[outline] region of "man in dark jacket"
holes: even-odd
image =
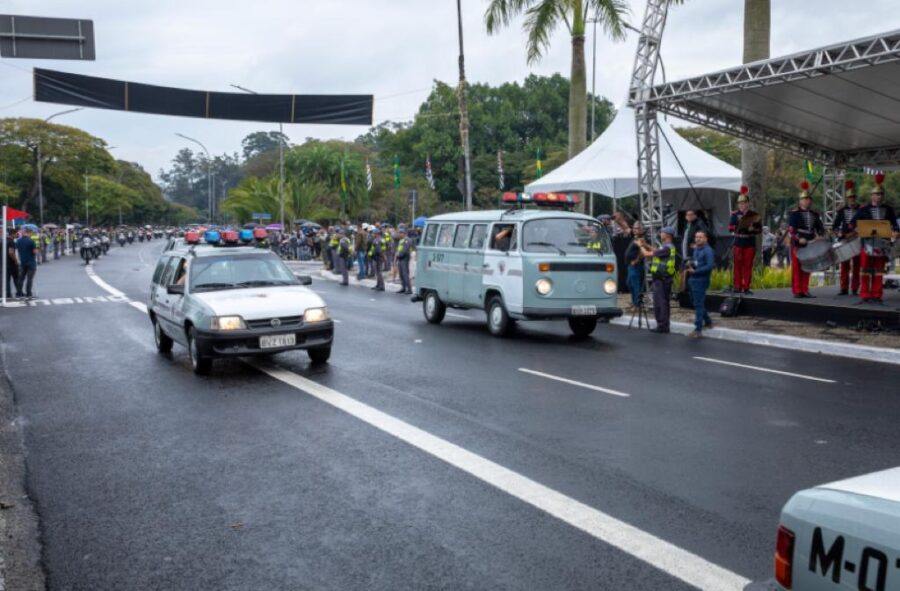
[[[694,338],[701,338],[703,327],[712,327],[712,321],[706,309],[705,299],[710,283],[710,278],[714,265],[715,256],[713,250],[708,244],[708,237],[705,231],[698,231],[695,235],[695,245],[692,258],[687,266],[686,272],[689,276],[688,283],[691,292],[695,313],[695,330],[689,335]]]

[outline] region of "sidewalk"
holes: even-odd
[[[723,318],[712,311],[715,328],[703,331],[704,338],[715,339],[864,360],[900,365],[900,335],[886,332],[880,333],[861,332],[846,328],[814,326],[804,323],[749,317]],[[316,276],[329,281],[340,282],[340,276],[324,270],[321,261],[285,261],[292,270]],[[673,301],[671,331],[676,334],[686,335],[693,331],[693,310],[680,308]],[[372,288],[375,284],[374,279],[357,280],[355,274],[350,273],[350,286]],[[632,315],[626,312],[622,317],[611,320],[612,324],[628,327],[631,322]],[[626,294],[619,294],[619,307],[626,310],[631,302]],[[399,283],[391,283],[386,276],[386,291],[399,292]],[[656,327],[652,317],[652,307],[648,306],[650,328]],[[632,324],[637,328],[637,317]]]

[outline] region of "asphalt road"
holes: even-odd
[[[420,308],[404,297],[317,280],[314,284],[339,322],[331,363],[314,369],[303,352],[280,355],[266,363],[217,362],[212,377],[196,378],[181,347],[168,358],[155,353],[149,319],[130,300],[144,302],[161,241],[114,250],[92,266],[95,275],[126,297],[114,298],[72,257],[38,269],[36,305],[5,310],[0,318],[5,360],[25,423],[28,481],[39,515],[50,589],[627,589],[738,588],[746,582],[769,580],[779,510],[793,492],[809,486],[898,465],[899,434],[898,367],[710,340],[695,341],[602,324],[589,341],[572,340],[564,323],[523,323],[509,340],[489,336],[480,313],[452,311],[441,326],[425,324]]]

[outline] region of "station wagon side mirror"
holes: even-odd
[[[298,273],[295,273],[295,276],[298,280],[301,285],[306,286],[312,285],[312,280],[311,276]]]
[[[176,284],[171,284],[167,286],[167,293],[171,295],[183,295],[185,291],[184,289],[184,285]]]

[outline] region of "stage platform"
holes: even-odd
[[[837,296],[839,289],[835,286],[810,289],[815,299],[800,299],[794,298],[789,288],[782,289],[757,290],[751,295],[744,295],[739,312],[740,316],[754,316],[821,324],[832,321],[838,325],[854,327],[861,324],[870,325],[878,322],[883,328],[900,329],[900,289],[884,289],[884,305],[867,303],[862,305],[859,296]],[[707,306],[712,310],[717,310],[722,301],[731,293],[707,293]]]

